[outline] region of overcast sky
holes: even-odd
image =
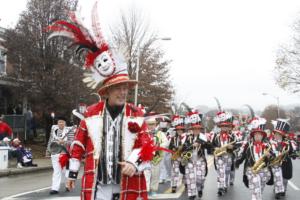
[[[266,92],[279,97],[281,105],[300,103],[300,95],[292,95],[279,88],[275,83],[273,70],[275,65],[276,53],[281,44],[289,44],[294,33],[292,27],[296,19],[300,19],[300,0],[294,0],[174,0],[100,0],[99,13],[103,26],[108,26],[112,24],[116,13],[121,9],[125,10],[133,6],[142,11],[144,15],[161,37],[172,37],[171,41],[160,42],[167,54],[167,58],[173,60],[171,67],[172,82],[176,90],[176,101],[184,101],[191,106],[204,105],[212,107],[217,107],[213,97],[218,97],[223,107],[240,107],[244,104],[249,104],[256,109],[262,109],[267,105],[276,103],[276,99],[270,96],[263,96],[262,92]],[[16,24],[19,15],[26,7],[26,0],[0,0],[0,27],[12,27]],[[94,0],[79,0],[81,7],[81,15],[88,20]]]

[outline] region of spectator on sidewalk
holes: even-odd
[[[31,140],[32,138],[33,140],[33,134],[31,130],[31,123],[33,115],[30,107],[28,107],[26,114],[25,112],[26,124],[26,130],[27,134]]]
[[[0,141],[4,139],[6,137],[11,138],[13,133],[11,128],[8,124],[4,122],[4,115],[1,115],[0,118]]]
[[[30,167],[37,167],[37,164],[33,164],[33,158],[32,153],[30,149],[24,148],[24,147],[21,143],[21,141],[17,138],[15,138],[12,142],[12,149],[11,153],[12,157],[16,157],[17,159],[17,168]]]

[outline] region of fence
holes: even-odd
[[[25,115],[4,115],[4,121],[10,125],[10,126],[13,130],[13,138],[19,137],[22,141],[27,140],[27,134],[26,119]]]

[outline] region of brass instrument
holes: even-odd
[[[271,147],[269,147],[264,153],[264,155],[258,160],[257,160],[251,168],[252,172],[255,174],[257,174],[259,171],[265,167],[266,167],[265,160],[264,162],[265,158],[270,151],[271,149]]]
[[[176,160],[180,157],[182,153],[183,145],[179,146],[179,147],[176,151],[176,152],[172,154],[171,160]]]
[[[289,148],[285,148],[282,153],[273,159],[271,161],[270,166],[277,166],[275,165],[281,166],[284,158],[285,158],[285,155],[289,152]]]
[[[214,156],[217,157],[221,156],[227,153],[227,150],[228,146],[232,145],[237,142],[235,141],[234,141],[230,143],[218,148],[216,148],[214,152]]]
[[[158,165],[163,158],[163,154],[162,156],[163,152],[161,151],[157,151],[151,162],[152,164],[156,166],[157,165]]]
[[[182,156],[182,157],[181,163],[184,167],[192,157],[192,152],[193,154],[192,150],[188,151],[183,152],[181,156]]]

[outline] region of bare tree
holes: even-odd
[[[82,77],[82,69],[78,65],[74,64],[73,48],[69,48],[69,41],[61,38],[56,38],[50,41],[47,40],[49,34],[45,29],[53,21],[59,19],[67,19],[68,12],[76,9],[77,0],[30,0],[27,5],[27,9],[22,13],[18,22],[16,28],[8,30],[6,34],[6,41],[5,45],[8,50],[8,60],[14,66],[15,77],[23,81],[19,89],[19,94],[27,94],[34,110],[41,110],[46,113],[52,111],[65,115],[71,112],[71,109],[78,105],[79,98],[87,96],[89,92],[81,81]]]
[[[283,46],[278,50],[278,53],[276,61],[276,66],[275,68],[276,72],[275,76],[276,82],[279,86],[285,90],[289,91],[293,93],[298,93],[300,90],[300,20],[299,20],[295,23],[294,30],[296,34],[292,41],[292,44]]]
[[[169,69],[170,61],[165,59],[164,58],[164,52],[159,47],[158,38],[156,34],[151,30],[150,26],[138,12],[135,8],[130,10],[129,14],[122,13],[120,22],[116,26],[112,28],[113,42],[122,51],[126,58],[129,70],[129,74],[131,78],[135,78],[135,75],[137,67],[137,61],[139,61],[139,81],[138,102],[148,107],[152,107],[155,106],[154,110],[161,113],[170,111],[171,102],[174,92],[169,77]],[[132,90],[129,95],[129,98],[132,102],[134,98],[134,93]]]

